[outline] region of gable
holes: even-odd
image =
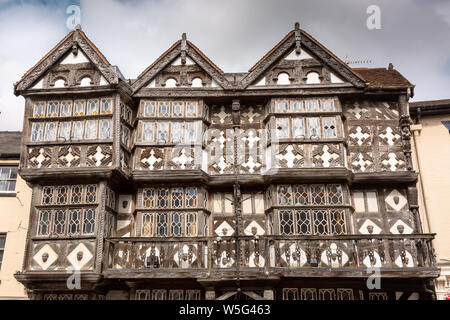
[[[296,25],[296,29],[288,34],[273,48],[249,70],[249,74],[240,82],[244,89],[249,86],[264,86],[316,84],[339,84],[348,83],[357,87],[365,87],[365,81],[355,72],[326,48],[305,32]]]
[[[19,82],[15,84],[15,92],[31,89],[47,89],[63,87],[92,86],[115,84],[119,81],[118,75],[106,59],[81,30],[75,30],[70,33],[33,67],[26,73]]]
[[[197,88],[226,88],[228,83],[220,69],[196,47],[190,42],[183,39],[175,43],[144,71],[132,85],[134,93],[142,88],[178,88],[182,89]]]

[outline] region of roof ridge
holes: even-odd
[[[181,40],[178,40],[174,43],[165,51],[152,63],[142,72],[138,76],[136,80],[139,79],[146,73],[158,62],[166,55],[171,51],[178,45],[181,43]]]

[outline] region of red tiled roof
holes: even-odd
[[[426,107],[437,106],[450,105],[450,99],[442,99],[440,100],[436,100],[418,101],[409,103],[410,107]]]
[[[385,68],[353,68],[353,71],[360,75],[368,84],[369,82],[369,88],[373,89],[378,88],[382,89],[383,88],[402,88],[415,87],[409,81],[400,74],[397,70],[393,69],[390,70]]]

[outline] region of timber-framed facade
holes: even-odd
[[[79,28],[71,32],[15,84],[15,94],[26,97],[20,174],[33,188],[29,228],[23,269],[15,277],[26,286],[32,299],[257,299],[330,300],[434,299],[432,280],[438,276],[431,241],[435,235],[422,233],[416,189],[417,174],[412,169],[408,101],[415,87],[393,68],[352,69],[296,24],[295,28],[246,73],[225,73],[183,35],[136,79],[128,80],[109,62]],[[375,271],[381,278],[381,288],[370,290],[365,282]],[[70,289],[66,281],[75,272],[80,278],[80,287]]]

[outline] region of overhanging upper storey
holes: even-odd
[[[203,89],[227,89],[229,84],[221,69],[216,66],[212,61],[191,42],[186,40],[186,35],[183,34],[182,39],[176,42],[147,68],[141,73],[136,81],[132,84],[133,92],[135,93],[143,89],[175,89],[175,88],[196,90]]]

